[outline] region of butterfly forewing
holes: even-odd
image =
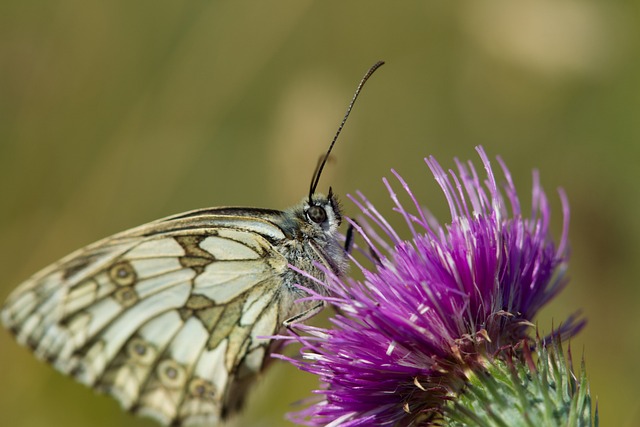
[[[318,277],[322,275],[314,261],[340,272],[344,269],[344,253],[338,251],[336,223],[325,229],[304,221],[303,209],[299,207],[288,212],[238,208],[213,208],[185,213],[154,222],[103,240],[74,253],[40,272],[24,283],[10,296],[2,312],[3,324],[14,332],[18,341],[31,348],[38,357],[48,361],[61,371],[98,390],[112,394],[129,410],[151,416],[167,424],[215,423],[240,407],[252,379],[262,368],[273,344],[263,337],[276,334],[287,319],[303,316],[313,308],[312,302],[295,302],[305,294],[295,284],[318,287],[289,268],[290,263]]]

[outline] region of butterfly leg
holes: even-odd
[[[295,336],[299,336],[299,334],[294,327],[295,324],[308,319],[319,313],[324,307],[327,304],[323,302],[319,302],[319,303],[308,310],[304,312],[285,320],[282,325],[289,331],[289,333]]]
[[[303,312],[294,316],[284,320],[283,324],[288,330],[292,324],[300,322],[307,320],[322,311],[326,304],[324,301],[319,301],[318,304]]]
[[[355,227],[353,223],[350,223],[346,232],[345,237],[344,249],[346,253],[350,254],[353,248],[355,236]],[[373,247],[369,246],[369,252],[368,250],[369,255],[375,264],[379,265],[381,264],[381,260],[377,253]],[[359,226],[356,220],[352,220],[355,224]]]
[[[344,249],[346,253],[350,254],[353,248],[354,238],[354,224],[350,223],[347,229],[345,237]]]
[[[369,247],[369,254],[372,258],[374,261],[376,265],[382,265],[382,262],[376,251],[371,247]]]

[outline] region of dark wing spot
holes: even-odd
[[[139,298],[134,288],[130,286],[126,286],[119,289],[114,292],[113,297],[118,303],[125,307],[129,307],[133,305],[138,302]]]
[[[185,305],[188,308],[195,310],[199,310],[213,307],[216,304],[212,300],[203,295],[194,294],[190,296]]]
[[[224,306],[217,306],[200,310],[195,313],[196,317],[200,320],[205,327],[205,329],[211,333],[215,328],[218,323],[224,312]]]
[[[146,347],[141,344],[137,344],[134,348],[134,351],[139,355],[143,356],[146,352]]]
[[[129,286],[133,285],[136,281],[136,274],[134,269],[132,265],[127,261],[122,261],[113,265],[109,270],[109,276],[113,282],[120,286]]]
[[[184,307],[178,311],[182,320],[185,321],[189,318],[195,316],[202,323],[206,330],[210,332],[214,329],[218,322],[224,311],[224,306],[218,306],[210,299],[205,296],[195,294],[190,296]]]
[[[185,321],[188,319],[193,316],[193,310],[186,308],[183,307],[178,310],[181,320]]]
[[[127,346],[127,349],[130,356],[135,359],[143,359],[145,355],[147,355],[149,351],[148,345],[146,341],[139,337],[133,337]]]
[[[201,274],[205,270],[206,266],[215,261],[213,255],[200,247],[200,243],[208,236],[200,235],[188,235],[184,236],[177,236],[175,239],[185,251],[185,255],[178,258],[183,267],[193,269],[197,274]]]
[[[183,383],[183,379],[185,374],[184,368],[178,364],[175,360],[171,359],[165,359],[159,363],[157,369],[158,377],[163,385],[168,388],[174,388],[181,387]]]
[[[178,374],[176,369],[172,367],[168,367],[165,369],[165,373],[167,377],[171,379],[175,379],[176,378]]]
[[[191,381],[189,385],[189,391],[192,396],[197,398],[204,399],[212,399],[215,395],[215,390],[214,386],[211,382],[206,380],[202,378],[194,377]]]

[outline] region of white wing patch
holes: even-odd
[[[165,222],[152,223],[150,231],[142,228],[96,243],[65,258],[29,279],[10,296],[2,311],[2,322],[14,332],[19,342],[32,348],[38,357],[49,361],[58,369],[83,383],[115,396],[125,408],[157,419],[166,424],[179,425],[208,422],[214,425],[238,408],[247,385],[235,385],[236,380],[255,375],[261,370],[269,341],[260,337],[277,333],[283,320],[280,315],[281,275],[287,271],[287,261],[258,231],[271,238],[285,238],[280,229],[263,221],[249,221],[253,230],[242,229],[237,221],[219,221],[219,227],[169,231]]]
[[[260,259],[260,254],[258,253],[251,247],[239,242],[225,238],[214,236],[205,238],[200,244],[200,247],[210,253],[218,260],[243,260]]]
[[[128,252],[128,256],[132,259],[138,259],[151,258],[155,259],[160,258],[177,258],[186,254],[182,246],[174,239],[168,238],[156,239],[141,243]]]
[[[259,317],[271,303],[272,296],[271,295],[258,292],[253,292],[246,298],[242,311],[242,316],[240,320],[240,325],[251,325],[256,323]]]
[[[182,268],[174,271],[171,270],[162,275],[150,278],[143,279],[134,286],[134,289],[139,298],[146,298],[158,293],[163,292],[167,289],[170,289],[182,283],[188,283],[191,287],[191,284],[196,275],[194,271]]]
[[[195,279],[195,284],[194,291],[199,294],[203,295],[212,300],[218,304],[225,304],[237,297],[238,293],[247,291],[261,281],[270,277],[269,274],[270,267],[261,260],[251,260],[238,263],[214,263],[208,266],[202,274]]]

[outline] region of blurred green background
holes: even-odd
[[[523,0],[392,2],[234,1],[38,1],[0,2],[0,242],[1,299],[30,274],[77,248],[108,235],[166,215],[199,207],[229,205],[285,208],[303,197],[316,161],[331,139],[362,73],[379,58],[388,61],[367,86],[343,134],[321,186],[343,195],[361,189],[386,213],[391,206],[380,179],[393,167],[401,172],[424,203],[446,221],[446,203],[421,159],[433,153],[448,168],[454,156],[478,161],[473,147],[482,143],[491,157],[501,155],[509,166],[523,199],[528,201],[532,168],[538,168],[552,203],[557,227],[560,212],[555,187],[564,186],[571,200],[571,285],[540,315],[539,324],[546,331],[580,308],[590,324],[571,344],[576,359],[585,354],[592,392],[598,399],[603,425],[640,426],[638,398],[640,335],[639,247],[640,235],[640,15],[635,1]],[[112,399],[96,395],[37,360],[0,330],[0,423],[4,426],[152,426],[156,423],[124,414]],[[237,425],[280,426],[291,403],[308,395],[316,380],[278,362],[255,390],[247,413]],[[354,206],[344,198],[347,212],[355,214]],[[389,214],[395,225],[403,224],[397,215]]]

